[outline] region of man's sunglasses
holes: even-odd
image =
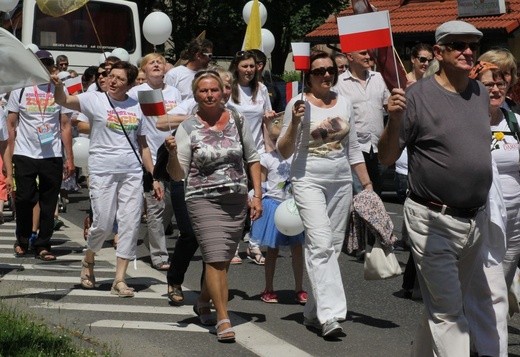
[[[312,69],[309,73],[316,76],[323,76],[327,73],[329,73],[331,75],[336,75],[337,73],[337,68],[336,68],[332,66],[330,67],[324,68],[326,67],[320,67]]]
[[[459,52],[463,52],[468,48],[473,52],[478,50],[480,45],[478,42],[469,42],[459,41],[455,41],[453,42],[446,43],[442,44],[444,45],[451,50],[454,50]]]

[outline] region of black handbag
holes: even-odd
[[[171,177],[167,171],[167,166],[169,158],[169,153],[164,143],[157,149],[156,161],[153,172],[153,178],[160,181],[167,182],[171,181]],[[173,136],[175,136],[176,130],[173,130],[171,134]]]

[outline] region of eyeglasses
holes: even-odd
[[[453,42],[445,43],[443,44],[451,50],[454,50],[459,52],[463,52],[468,48],[473,52],[478,50],[480,45],[478,42],[469,42],[459,41],[455,41]]]
[[[126,83],[127,81],[127,79],[126,78],[122,78],[113,74],[109,74],[111,75],[108,75],[108,79],[111,80],[116,80],[118,82],[122,83]]]
[[[433,59],[434,58],[429,58],[421,56],[422,57],[418,57],[419,62],[422,63],[428,62],[428,63],[432,61]]]
[[[202,76],[208,75],[212,75],[218,77],[220,77],[219,73],[213,70],[200,70],[195,74],[194,79],[196,79]]]
[[[203,52],[202,54],[210,59],[212,59],[213,55],[213,53],[207,52]]]
[[[499,90],[503,90],[506,89],[507,85],[507,83],[505,82],[499,81],[501,82],[488,82],[484,83],[483,81],[484,86],[490,91],[496,86]]]
[[[317,76],[323,76],[327,73],[329,73],[331,75],[336,75],[337,73],[337,68],[331,66],[331,67],[324,68],[326,67],[321,67],[315,68],[310,71],[310,74]]]

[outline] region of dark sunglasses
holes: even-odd
[[[478,42],[469,42],[459,41],[455,41],[453,42],[445,43],[443,44],[451,50],[454,50],[459,52],[463,52],[468,48],[473,52],[478,50],[480,45]]]
[[[194,79],[198,78],[205,75],[212,75],[218,77],[220,77],[218,72],[217,72],[213,70],[200,70],[195,74]]]
[[[336,75],[337,73],[337,68],[336,68],[332,66],[330,67],[324,68],[326,67],[321,67],[315,68],[310,71],[310,74],[317,76],[324,76],[327,72],[332,75]]]
[[[419,57],[418,58],[418,59],[420,63],[430,62],[434,59],[433,58],[421,57],[423,56]]]
[[[102,76],[102,77],[106,77],[108,76],[108,72],[106,71],[102,71],[104,72],[97,72],[96,77],[98,78]]]

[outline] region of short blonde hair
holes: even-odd
[[[516,59],[513,55],[508,49],[504,48],[489,50],[481,55],[478,60],[492,63],[499,67],[500,70],[504,72],[510,72],[511,76],[511,82],[510,87],[516,84],[518,80]]]
[[[165,57],[157,53],[150,53],[146,55],[145,55],[140,62],[140,67],[138,68],[142,68],[148,64],[148,62],[151,62],[152,60],[159,59],[164,65],[166,62],[166,61]]]
[[[218,73],[218,72],[211,70],[202,70],[198,72],[197,72],[192,83],[192,90],[194,97],[200,81],[209,77],[215,79],[218,83],[219,88],[223,93],[224,85],[223,81]]]

